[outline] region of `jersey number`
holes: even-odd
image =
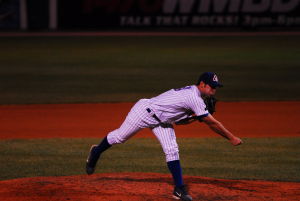
[[[192,86],[185,86],[187,87],[178,88],[173,90],[178,91],[188,89],[192,88],[190,87]]]

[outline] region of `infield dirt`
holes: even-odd
[[[0,139],[23,138],[100,138],[107,135],[111,131],[119,127],[129,111],[133,103],[108,103],[106,104],[56,104],[34,105],[4,105],[0,106]],[[294,101],[288,102],[220,102],[217,106],[217,111],[214,116],[236,135],[240,137],[300,137],[300,125],[294,122],[300,122],[300,102]],[[201,137],[219,137],[214,133],[205,125],[201,123],[195,123],[185,126],[175,126],[176,137],[190,137],[194,138]],[[155,137],[149,129],[144,129],[134,137]]]
[[[173,188],[172,184],[172,180],[169,175],[153,173],[118,173],[114,174],[98,174],[91,176],[46,177],[19,179],[4,181],[0,181],[0,196],[2,200],[9,201],[41,201],[61,201],[65,200],[80,201],[163,201],[172,200],[172,192]],[[300,200],[300,183],[276,182],[214,179],[194,176],[185,176],[186,183],[190,189],[190,193],[195,200],[208,201],[217,201],[221,200],[228,201],[236,201],[240,200],[245,201],[296,201]]]
[[[167,174],[147,173],[111,173],[107,174],[98,174],[90,176],[82,175],[78,176],[22,178],[4,181],[0,181],[0,199],[7,201],[38,201],[42,200],[60,201],[64,200],[81,201],[152,201],[172,200],[171,195],[173,188],[171,176]],[[6,105],[0,106],[0,139],[25,138],[55,138],[60,137],[67,138],[104,137],[109,131],[118,127],[125,117],[133,103],[119,103],[117,104],[88,104],[34,105]],[[240,137],[300,137],[300,126],[294,122],[299,122],[300,102],[241,102],[237,103],[227,102],[220,102],[215,116],[219,120],[234,133]],[[185,181],[189,188],[194,200],[218,201],[216,200],[237,201],[300,201],[300,183],[260,181],[230,180],[216,179],[192,176],[184,176]],[[217,137],[205,125],[195,123],[190,125],[176,127],[177,137]],[[146,129],[134,137],[153,137],[150,131]]]

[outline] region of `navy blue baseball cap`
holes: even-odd
[[[219,87],[223,87],[223,85],[219,82],[218,77],[215,73],[211,72],[204,72],[199,78],[198,82],[197,83],[198,86],[202,80],[204,83],[209,85],[210,87],[215,88]]]

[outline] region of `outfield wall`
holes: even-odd
[[[146,29],[159,30],[162,28],[181,30],[196,29],[200,31],[207,30],[219,31],[230,30],[295,30],[300,28],[300,0],[113,0],[109,1],[105,0],[75,0],[71,1],[61,0],[46,0],[42,1],[26,0],[8,0],[0,2],[0,30],[13,29],[43,30],[47,29],[56,30],[104,30],[119,29],[126,30],[131,28],[142,30]]]

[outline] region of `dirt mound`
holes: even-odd
[[[90,176],[83,175],[79,176],[51,177],[42,177],[18,179],[4,181],[0,181],[0,194],[1,200],[10,201],[63,201],[61,200],[83,201],[162,201],[173,200],[171,194],[173,188],[171,176],[167,174],[147,173],[110,173],[108,174],[98,174]],[[261,201],[265,200],[280,201],[284,201],[300,200],[300,183],[279,182],[257,181],[233,180],[227,180],[190,176],[185,176],[185,182],[188,184],[191,194],[195,200],[213,201],[218,200],[235,201],[239,200],[248,201]]]

